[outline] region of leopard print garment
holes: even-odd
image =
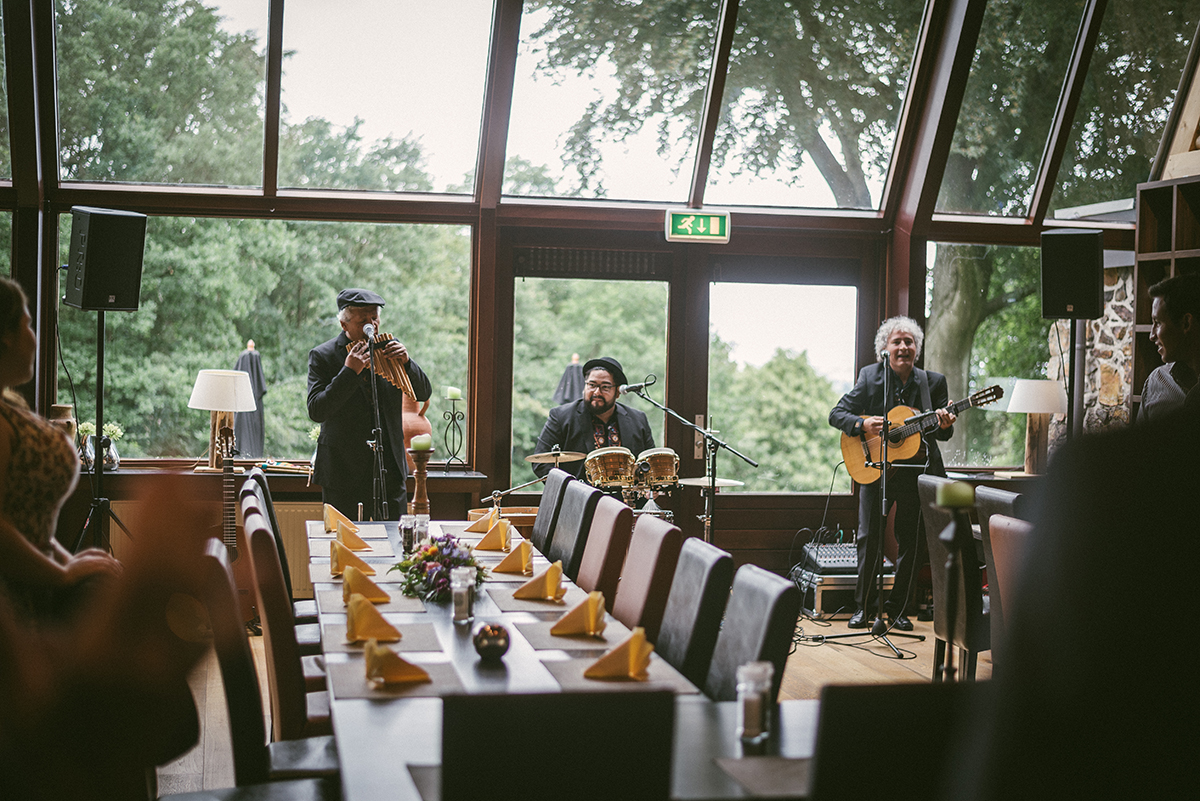
[[[73,490],[78,479],[79,459],[75,448],[62,431],[34,415],[0,401],[0,415],[11,429],[10,448],[11,455],[7,477],[7,491],[0,501],[0,510],[13,525],[38,548],[49,554],[61,505]]]

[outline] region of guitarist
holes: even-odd
[[[903,315],[884,320],[877,332],[874,345],[879,361],[862,369],[854,387],[833,407],[828,422],[850,437],[880,437],[886,413],[898,404],[921,411],[936,410],[939,428],[927,437],[927,446],[906,462],[925,466],[928,474],[945,476],[945,470],[936,440],[949,440],[956,417],[945,408],[949,402],[946,376],[914,367],[923,343],[923,331],[916,321]],[[917,491],[917,475],[923,471],[912,467],[893,470],[887,477],[887,508],[897,505],[894,527],[899,548],[894,583],[883,607],[895,630],[911,631],[914,627],[905,614],[914,575],[923,559],[923,539],[920,535],[920,509]],[[857,533],[858,577],[855,595],[857,609],[848,624],[850,628],[867,628],[876,606],[877,567],[874,560],[882,553],[879,540],[881,529],[880,482],[859,485],[859,524]],[[884,398],[884,371],[890,367],[891,398]]]

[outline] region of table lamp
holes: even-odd
[[[1007,411],[1011,413],[1026,413],[1025,473],[1032,475],[1038,475],[1044,472],[1047,460],[1049,418],[1051,414],[1065,414],[1067,410],[1067,396],[1060,382],[1053,380],[1018,379],[1015,384]]]
[[[197,467],[196,472],[220,471],[218,436],[221,429],[227,427],[232,431],[234,424],[234,412],[254,411],[257,407],[248,373],[236,370],[200,370],[187,406],[194,409],[211,410],[211,422],[209,448],[209,458],[207,467]]]

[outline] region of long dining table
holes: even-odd
[[[346,643],[346,614],[340,578],[329,571],[332,536],[320,520],[308,522],[309,569],[316,596],[344,801],[390,799],[434,801],[418,767],[441,765],[442,696],[449,694],[546,693],[623,689],[627,683],[584,679],[583,670],[630,632],[609,614],[603,638],[566,638],[549,635],[549,626],[587,594],[563,577],[567,593],[561,603],[515,599],[511,596],[526,576],[491,572],[475,596],[472,622],[454,623],[451,604],[427,602],[401,594],[399,574],[388,570],[403,558],[397,523],[357,523],[369,550],[355,552],[377,572],[372,578],[392,599],[376,608],[403,633],[401,641],[390,644],[403,658],[424,668],[432,679],[429,683],[377,687],[366,680],[362,643]],[[756,797],[803,798],[807,789],[809,760],[813,753],[818,709],[817,701],[787,701],[780,703],[776,734],[762,754],[745,754],[736,733],[736,703],[713,702],[656,653],[652,656],[647,685],[676,692],[671,789],[672,799],[718,799]],[[510,647],[500,660],[482,660],[474,648],[472,633],[481,622],[502,624],[509,633]],[[451,534],[471,545],[483,536],[466,532],[464,521],[432,521],[429,535]],[[505,556],[504,552],[476,550],[481,565],[492,568]],[[547,560],[534,550],[534,574],[549,566]],[[463,754],[486,744],[463,743]]]

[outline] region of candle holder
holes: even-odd
[[[412,513],[416,515],[430,515],[430,506],[427,488],[427,469],[429,461],[435,449],[421,450],[416,450],[409,448],[407,452],[414,462],[414,495],[412,501]]]
[[[451,405],[451,409],[443,412],[443,417],[447,422],[444,433],[444,444],[449,455],[445,463],[446,468],[456,464],[466,467],[465,461],[458,456],[463,444],[464,438],[462,426],[462,422],[465,418],[465,413],[457,409],[457,404],[465,399],[459,398],[446,397]]]

